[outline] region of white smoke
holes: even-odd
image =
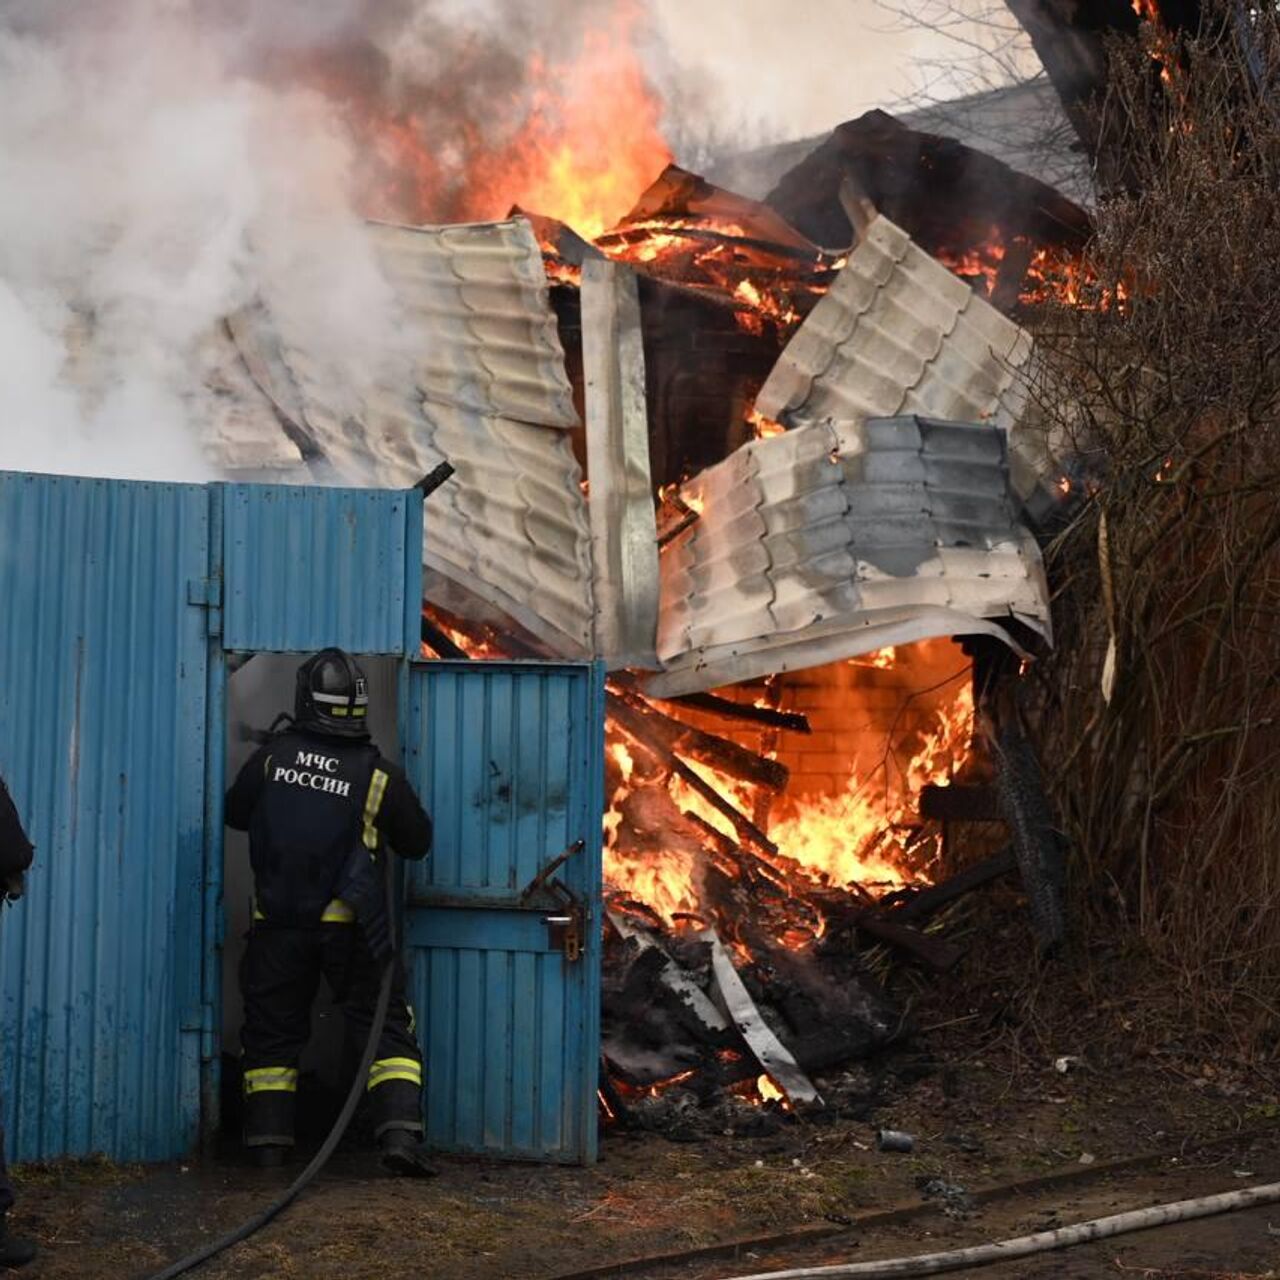
[[[367,384],[396,340],[392,299],[351,210],[349,144],[327,105],[316,96],[236,74],[238,32],[233,25],[212,30],[198,21],[188,0],[118,0],[104,5],[0,5],[0,275],[0,467],[140,478],[204,479],[213,473],[202,444],[211,409],[211,393],[202,385],[199,350],[225,317],[255,299],[266,303],[285,339],[339,370],[355,391]],[[317,5],[331,24],[343,21],[350,5]]]

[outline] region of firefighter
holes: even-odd
[[[33,860],[33,849],[26,835],[16,809],[4,782],[0,778],[0,890],[8,901],[15,901],[22,896],[25,885],[25,874]],[[0,1268],[15,1269],[34,1261],[37,1251],[32,1242],[8,1235],[7,1216],[15,1201],[14,1189],[8,1175],[5,1159],[3,1126],[0,1122]]]
[[[348,1035],[360,1046],[366,1043],[386,961],[395,965],[390,1004],[367,1086],[384,1167],[396,1174],[424,1177],[434,1173],[421,1151],[422,1061],[398,959],[392,959],[385,904],[386,844],[402,857],[421,860],[430,850],[433,826],[400,768],[382,757],[369,736],[367,682],[358,665],[342,650],[326,649],[306,661],[298,670],[293,724],[261,747],[240,772],[226,796],[226,824],[248,832],[255,891],[253,920],[242,964],[245,1141],[256,1164],[278,1166],[293,1142],[298,1062],[309,1037],[311,1006],[322,975],[342,1009]]]

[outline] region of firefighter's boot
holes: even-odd
[[[0,1213],[0,1269],[15,1269],[23,1267],[32,1262],[37,1255],[37,1248],[31,1241],[8,1234],[6,1216]]]
[[[392,1129],[385,1132],[379,1140],[381,1165],[385,1171],[394,1176],[422,1178],[429,1178],[439,1175],[439,1169],[430,1163],[418,1137],[415,1133],[401,1129]]]

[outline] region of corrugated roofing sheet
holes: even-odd
[[[511,616],[563,655],[591,654],[593,610],[590,537],[580,471],[567,430],[578,423],[538,245],[526,221],[513,221],[437,228],[369,227],[376,253],[401,309],[411,352],[389,366],[374,391],[355,396],[335,370],[311,354],[287,345],[260,310],[241,314],[232,327],[248,367],[284,416],[311,439],[329,477],[347,484],[404,487],[447,458],[457,474],[431,498],[426,515],[426,564]]]
[[[992,620],[1013,618],[1049,635],[1048,594],[1038,547],[1018,519],[1009,489],[1005,434],[996,427],[933,421],[912,416],[861,423],[816,424],[750,444],[682,486],[682,497],[702,512],[698,521],[664,550],[658,651],[666,669],[646,685],[656,695],[678,694],[844,658],[892,644],[941,635],[987,633],[1007,638]]]
[[[756,407],[764,416],[796,425],[814,422],[848,422],[905,413],[1012,427],[1026,399],[1017,373],[1031,357],[1031,338],[915,244],[894,224],[882,216],[876,218],[830,289],[793,336],[762,389]]]

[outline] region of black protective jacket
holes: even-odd
[[[432,824],[400,767],[383,757],[372,742],[291,728],[260,748],[242,769],[226,796],[226,822],[231,828],[248,831],[258,910],[271,923],[303,926],[318,923],[333,898],[346,897],[352,875],[388,843],[401,858],[420,859],[431,850]]]
[[[0,779],[0,879],[5,879],[25,872],[31,865],[33,857],[33,848],[27,837],[15,806],[4,783]]]

